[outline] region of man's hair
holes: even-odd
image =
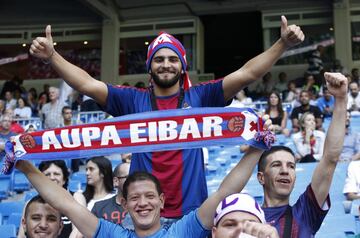
[[[284,151],[289,153],[293,156],[295,156],[293,152],[289,147],[283,146],[272,146],[271,149],[268,150],[263,152],[259,160],[258,165],[258,172],[263,172],[265,170],[267,157],[272,154],[278,151]]]
[[[71,107],[67,106],[64,106],[62,109],[62,114],[64,114],[65,110],[72,110]]]
[[[70,175],[67,167],[65,162],[62,160],[52,160],[50,161],[42,161],[39,165],[38,167],[41,172],[43,172],[48,169],[51,165],[52,164],[53,164],[58,167],[62,170],[63,176],[65,182],[63,186],[64,189],[67,189],[68,186],[69,176]]]
[[[123,186],[123,196],[127,201],[128,189],[130,184],[139,181],[150,181],[154,183],[157,191],[159,195],[162,194],[162,191],[160,183],[158,179],[153,175],[149,173],[141,171],[137,171],[139,172],[135,172],[130,175],[129,176],[126,180]]]
[[[29,200],[30,201],[26,204],[24,218],[26,219],[27,216],[29,211],[28,211],[31,204],[34,203],[49,204],[39,195],[37,195],[35,196]],[[61,217],[61,213],[59,212],[60,217]]]

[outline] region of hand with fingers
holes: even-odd
[[[245,221],[244,223],[243,232],[247,234],[251,235],[258,238],[279,238],[278,232],[277,232],[276,228],[271,226],[271,225],[259,223],[251,221]]]
[[[327,87],[330,93],[336,98],[345,98],[347,97],[348,85],[348,81],[346,77],[343,74],[339,73],[333,73],[325,72],[324,75]]]
[[[51,33],[51,26],[47,24],[46,30],[45,28],[46,37],[38,37],[34,39],[30,47],[29,51],[31,55],[41,59],[48,60],[51,58],[55,51],[53,44],[53,41]]]
[[[287,20],[285,16],[281,16],[281,39],[288,47],[289,48],[294,46],[304,41],[305,36],[300,27],[296,25],[292,25],[288,26]]]

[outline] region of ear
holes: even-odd
[[[257,174],[257,178],[260,184],[263,185],[264,185],[264,173],[262,172],[258,172]]]
[[[215,236],[216,232],[216,228],[214,225],[212,228],[212,236],[210,237],[216,238],[216,234]]]
[[[21,220],[21,224],[23,228],[25,234],[26,232],[26,221],[24,217],[22,217]]]
[[[164,209],[165,198],[164,193],[161,193],[159,196],[159,198],[161,202],[161,209]]]
[[[62,220],[60,216],[60,221],[58,235],[60,235],[64,227],[63,221]]]
[[[122,207],[127,211],[128,211],[127,206],[127,202],[125,198],[123,197],[122,197],[120,202]]]

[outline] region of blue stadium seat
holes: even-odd
[[[76,192],[80,190],[81,190],[85,189],[82,186],[82,184],[80,180],[72,179],[70,181],[69,179],[68,190],[72,192]]]
[[[22,213],[11,213],[7,221],[7,224],[12,224],[16,226],[16,231],[20,230],[19,229],[20,223],[21,223]]]
[[[0,175],[0,200],[8,198],[9,194],[9,192],[11,189],[11,176],[9,175]]]
[[[24,198],[23,201],[26,202],[33,198],[34,196],[38,195],[38,192],[36,191],[29,191],[25,192],[25,194],[23,198]]]
[[[76,172],[72,174],[70,179],[72,180],[76,180],[81,181],[82,187],[85,186],[86,186],[87,182],[87,180],[86,173],[84,172],[79,172],[81,171],[77,172]]]
[[[14,170],[13,174],[13,178],[12,183],[13,181],[12,187],[13,191],[17,192],[21,192],[29,190],[31,187],[31,186],[28,180],[24,174],[16,170]]]
[[[3,216],[3,224],[7,224],[8,219],[12,212],[13,213],[22,213],[23,209],[24,205],[25,207],[25,202],[21,201],[16,201],[12,202],[1,202],[0,205],[0,212]]]
[[[2,238],[16,238],[16,226],[12,224],[7,224],[5,225],[0,225],[0,233]]]

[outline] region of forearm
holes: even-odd
[[[334,108],[332,119],[326,135],[324,149],[324,154],[323,159],[328,162],[336,163],[339,159],[342,149],[344,141],[346,116],[346,98],[336,98]]]
[[[30,182],[39,193],[41,197],[45,200],[52,206],[64,214],[67,215],[65,206],[62,205],[68,204],[74,201],[71,195],[63,188],[54,183],[37,169],[34,166],[34,165],[27,161],[18,161],[16,165],[17,169],[24,173]]]
[[[102,104],[103,104],[103,100],[104,96],[103,94],[103,90],[107,90],[106,86],[104,83],[93,78],[86,72],[82,69],[64,59],[60,54],[55,51],[53,55],[51,56],[50,60],[51,64],[54,69],[72,88],[81,93],[89,96]]]
[[[237,193],[242,191],[249,179],[255,167],[256,166],[263,151],[255,148],[251,146],[248,151],[240,161],[230,172],[225,178],[218,189],[218,193],[225,197],[226,196],[233,193]]]

